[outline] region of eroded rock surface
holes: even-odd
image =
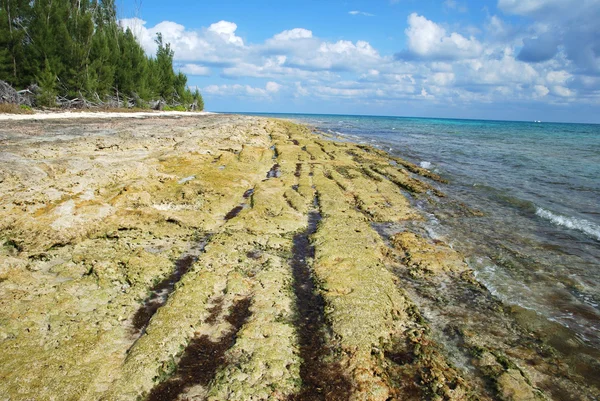
[[[561,399],[594,400],[600,393],[580,371],[560,362],[560,353],[525,328],[516,317],[475,280],[463,257],[440,239],[433,240],[410,224],[423,220],[410,201],[444,196],[442,178],[372,147],[329,141],[296,124],[259,118],[221,115],[196,117],[4,123],[0,131],[0,347],[0,399],[121,400],[187,399],[200,400],[530,400]]]

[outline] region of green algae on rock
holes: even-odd
[[[443,196],[443,178],[372,147],[331,141],[298,124],[254,117],[210,116],[112,121],[11,122],[4,125],[0,163],[0,241],[0,393],[11,399],[123,400],[191,398],[201,400],[368,400],[559,399],[555,394],[576,393],[580,399],[591,400],[599,394],[566,366],[555,363],[559,351],[532,334],[475,280],[463,257],[446,244],[409,229],[424,219],[410,201]],[[400,227],[386,239],[376,231],[378,223]],[[159,292],[162,299],[141,318],[135,318]]]

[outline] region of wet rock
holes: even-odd
[[[414,276],[421,276],[425,274],[439,274],[445,272],[451,272],[460,273],[469,269],[460,254],[441,242],[435,243],[410,232],[400,232],[391,238],[392,244],[404,254],[403,259],[404,263],[408,266]]]

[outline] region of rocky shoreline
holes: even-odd
[[[443,180],[428,171],[372,147],[330,140],[294,123],[255,117],[228,115],[177,116],[136,119],[93,119],[33,121],[5,121],[0,129],[0,329],[0,399],[123,400],[422,400],[595,400],[600,394],[593,377],[598,360],[571,362],[542,335],[556,327],[531,327],[527,312],[505,307],[475,280],[462,255],[410,225],[423,219],[408,198],[431,199],[443,196]]]

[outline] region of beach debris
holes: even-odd
[[[16,90],[10,85],[7,82],[0,80],[0,103],[19,104],[19,96]]]

